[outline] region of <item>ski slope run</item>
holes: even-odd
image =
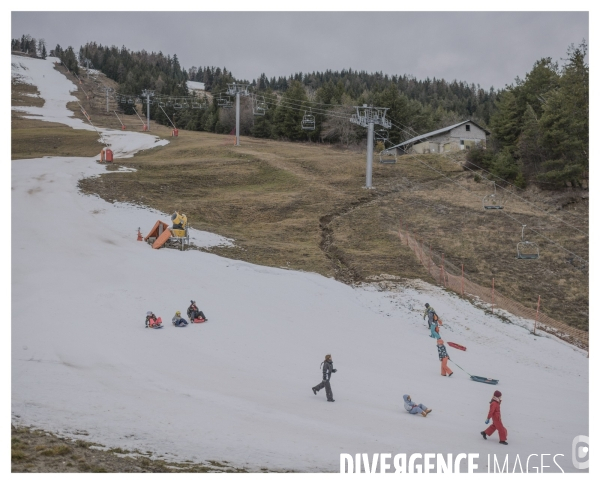
[[[382,291],[375,285],[353,288],[319,275],[258,266],[197,251],[155,250],[136,240],[137,226],[148,231],[161,215],[149,209],[110,203],[78,192],[77,180],[105,172],[92,158],[49,158],[12,161],[12,415],[15,422],[82,438],[123,449],[149,451],[168,459],[219,460],[256,470],[262,468],[307,471],[339,471],[340,453],[480,453],[483,465],[489,453],[524,460],[531,454],[565,454],[557,460],[565,471],[572,471],[571,442],[576,435],[588,435],[588,360],[583,352],[553,338],[531,335],[524,320],[511,325],[436,287],[419,282],[394,291]],[[13,56],[13,72],[37,86],[46,103],[43,108],[24,108],[30,115],[88,130],[64,107],[76,86],[54,70],[52,62]],[[426,301],[431,303],[443,319],[442,338],[467,346],[466,353],[448,347],[449,356],[470,373],[500,380],[498,387],[473,382],[451,361],[454,376],[442,378],[435,344],[420,314]],[[498,445],[497,433],[485,442],[481,437],[492,393],[497,389],[503,392],[502,414],[510,446]],[[108,140],[119,144],[119,157],[162,143],[149,134],[104,130]],[[331,378],[335,403],[326,403],[324,390],[315,397],[310,389],[321,380],[320,361],[330,352],[338,372]],[[210,322],[176,329],[169,323],[176,310],[185,311],[191,298],[196,300]],[[403,393],[434,410],[427,418],[410,415],[403,409]],[[193,231],[196,244],[205,246],[231,242],[216,235]],[[144,328],[145,312],[151,310],[168,322],[162,330]]]

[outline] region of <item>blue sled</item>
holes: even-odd
[[[485,383],[495,385],[499,383],[499,380],[492,379],[488,379],[483,377],[475,376],[470,376],[470,377],[473,381]]]

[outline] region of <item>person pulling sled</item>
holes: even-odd
[[[500,410],[500,406],[502,399],[502,393],[496,389],[490,402],[490,409],[485,423],[488,424],[492,419],[492,424],[484,431],[480,432],[484,439],[487,440],[487,437],[492,435],[497,430],[498,430],[500,442],[499,443],[504,445],[508,445],[507,441],[507,430],[503,425]]]
[[[415,404],[411,399],[410,395],[403,395],[404,402],[404,406],[407,411],[412,414],[421,414],[424,418],[433,410],[428,408],[422,404]]]
[[[188,325],[188,321],[187,321],[181,317],[181,313],[180,311],[176,311],[175,315],[172,319],[172,322],[174,326],[179,327],[185,327]]]
[[[323,371],[323,381],[316,386],[312,388],[313,394],[314,392],[315,396],[320,389],[325,388],[328,402],[334,402],[332,391],[330,383],[331,374],[336,372],[338,370],[333,368],[333,364],[330,353],[325,358],[324,362],[321,364]]]
[[[198,308],[195,301],[191,300],[191,305],[188,307],[187,314],[190,319],[191,322],[195,322],[196,319],[199,319],[203,321],[197,321],[199,322],[209,321],[208,320],[202,311],[198,309]]]
[[[148,328],[153,328],[155,329],[162,328],[162,321],[160,317],[157,318],[152,311],[148,311],[147,314],[145,322],[145,327]]]
[[[442,339],[438,339],[437,342],[438,355],[441,362],[441,375],[451,377],[453,373],[448,366],[447,363],[449,359],[446,348]]]

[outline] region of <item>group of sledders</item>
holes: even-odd
[[[441,362],[441,375],[450,377],[454,374],[447,365],[449,358],[445,345],[439,334],[439,326],[443,323],[433,308],[427,302],[424,314],[424,319],[428,319],[428,327],[430,330],[430,336],[436,340],[439,359]],[[508,445],[507,440],[507,431],[502,422],[500,411],[500,406],[502,399],[502,393],[496,390],[490,403],[490,408],[485,423],[489,424],[492,419],[492,424],[485,430],[480,433],[486,439],[498,430],[500,440],[500,444]],[[331,354],[327,354],[324,361],[321,363],[322,371],[322,381],[311,389],[316,396],[321,389],[325,388],[327,402],[334,402],[332,390],[330,381],[332,374],[338,371],[334,369]],[[405,410],[412,414],[419,414],[425,417],[433,410],[422,404],[413,402],[410,395],[407,394],[403,396]]]
[[[195,301],[191,300],[191,303],[187,310],[187,315],[191,323],[201,323],[207,321],[208,321],[202,310],[201,312],[197,306]],[[146,328],[157,329],[162,328],[162,319],[156,316],[152,311],[148,311],[145,322]],[[186,319],[182,318],[180,311],[176,311],[175,315],[172,319],[172,324],[176,327],[186,327],[189,323]]]

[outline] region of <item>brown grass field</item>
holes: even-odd
[[[220,473],[243,473],[249,471],[232,466],[227,462],[210,461],[198,464],[190,461],[178,462],[168,462],[149,453],[132,452],[119,448],[110,448],[85,440],[86,432],[81,432],[82,440],[63,438],[43,430],[11,425],[11,473],[39,473],[43,472],[62,473]],[[268,468],[262,471],[269,472]]]
[[[519,221],[515,222],[497,211],[483,211],[481,201],[492,186],[461,167],[463,152],[446,158],[440,155],[404,156],[392,165],[379,164],[376,157],[373,169],[373,190],[365,190],[365,153],[324,144],[295,143],[242,137],[240,147],[235,147],[233,136],[181,131],[178,138],[170,138],[170,128],[151,123],[152,134],[171,139],[169,145],[142,152],[133,158],[114,161],[118,164],[137,168],[135,173],[119,173],[82,180],[79,187],[86,193],[95,193],[109,201],[127,201],[142,204],[170,213],[177,209],[187,214],[191,227],[235,238],[235,248],[211,248],[213,253],[258,264],[315,272],[352,284],[382,277],[419,278],[435,283],[410,249],[400,243],[397,234],[400,223],[445,257],[449,264],[460,268],[462,263],[471,281],[489,287],[493,276],[498,291],[532,308],[541,294],[543,311],[551,317],[583,329],[588,327],[589,290],[587,268],[567,253],[529,231],[526,239],[539,243],[541,258],[533,261],[516,260],[516,245],[521,237],[520,221],[589,261],[587,191],[571,189],[557,192],[530,187],[517,193],[542,209],[536,209],[512,196],[507,199],[504,211]],[[101,76],[98,80],[84,80],[82,86],[88,94],[76,93],[94,122],[103,127],[120,128],[115,115],[106,115],[104,96],[97,87],[111,83]],[[134,115],[123,119],[129,129],[139,129],[141,124]],[[77,141],[96,154],[99,150],[95,140]],[[13,130],[13,143],[25,143],[23,131]],[[580,233],[551,216],[557,216],[584,232]],[[65,138],[64,153],[71,149]],[[442,175],[422,164],[434,166]]]

